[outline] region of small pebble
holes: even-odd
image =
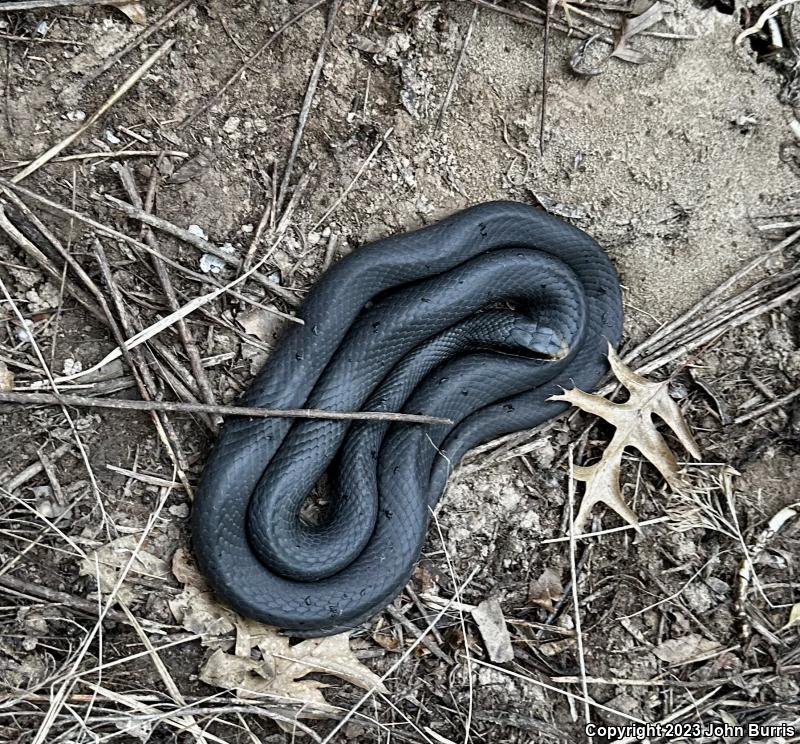
[[[30,331],[34,326],[33,320],[25,319],[22,327],[16,329],[16,336],[19,341],[25,343],[30,343],[32,340],[32,335]]]
[[[225,122],[223,126],[223,131],[228,134],[232,134],[238,129],[241,122],[241,117],[233,116],[228,118]]]
[[[63,368],[63,374],[66,376],[70,376],[78,373],[82,371],[83,367],[81,362],[77,360],[70,358],[64,359]]]
[[[203,229],[199,226],[195,224],[191,224],[188,228],[188,232],[192,234],[202,238],[206,241],[208,239],[206,234]]]
[[[200,257],[200,267],[202,272],[207,273],[211,273],[218,274],[225,266],[225,262],[217,256],[205,253]]]
[[[177,504],[169,507],[168,510],[170,514],[178,518],[184,518],[188,517],[189,513],[189,508],[187,504]]]

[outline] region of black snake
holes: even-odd
[[[469,448],[495,437],[535,426],[561,412],[565,405],[545,400],[561,387],[593,388],[606,370],[605,347],[619,342],[622,326],[620,287],[614,268],[593,238],[541,210],[517,202],[491,202],[469,208],[425,229],[380,240],[354,251],[325,272],[305,299],[299,314],[305,325],[291,324],[239,403],[270,408],[316,408],[337,411],[402,411],[452,419],[452,425],[236,417],[226,421],[207,463],[193,507],[192,526],[195,555],[216,593],[240,613],[283,629],[292,636],[319,636],[350,628],[378,612],[402,590],[422,549],[431,510],[439,499],[452,468]],[[299,513],[311,489],[333,461],[333,499],[321,523],[311,525]]]

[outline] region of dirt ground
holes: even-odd
[[[280,30],[304,6],[298,2],[191,2],[106,71],[102,63],[151,28],[174,5],[147,2],[144,19],[105,5],[0,13],[0,176],[7,178],[86,123],[115,89],[169,38],[175,42],[131,90],[58,155],[85,157],[46,162],[20,184],[131,238],[148,240],[139,222],[114,209],[107,196],[131,202],[125,172],[144,198],[149,183],[158,184],[153,213],[192,235],[152,232],[181,305],[237,275],[206,253],[198,235],[240,260],[251,246],[272,288],[251,280],[186,318],[216,402],[232,403],[260,365],[284,322],[262,308],[291,314],[324,266],[368,240],[427,224],[464,206],[492,199],[513,199],[544,207],[589,232],[607,250],[622,278],[626,315],[623,351],[641,345],[757,257],[764,259],[729,289],[731,313],[700,343],[689,318],[667,333],[669,359],[651,345],[631,361],[670,386],[699,443],[703,459],[693,462],[670,433],[667,441],[685,468],[686,494],[674,493],[638,451],[628,449],[622,467],[623,494],[645,526],[569,543],[568,453],[580,463],[597,461],[614,432],[581,412],[537,432],[502,440],[468,457],[441,501],[420,568],[394,607],[351,635],[354,675],[311,674],[327,686],[276,687],[280,672],[265,673],[266,647],[250,646],[214,685],[208,658],[246,632],[232,620],[218,640],[215,609],[193,624],[175,614],[191,569],[175,570],[174,551],[188,548],[190,499],[148,413],[0,404],[0,742],[291,741],[589,741],[584,725],[640,721],[705,726],[683,737],[679,729],[654,734],[649,741],[767,741],[768,735],[721,736],[709,726],[775,725],[771,742],[800,741],[800,548],[798,468],[800,358],[794,233],[800,225],[799,152],[794,69],[798,25],[788,4],[763,31],[733,42],[769,5],[703,7],[683,0],[658,6],[663,19],[628,40],[641,64],[609,56],[621,25],[648,11],[648,1],[556,3],[549,38],[543,152],[539,151],[544,43],[541,5],[515,0],[498,3],[344,0],[340,6],[286,190],[281,186],[326,25],[327,3]],[[57,272],[51,276],[0,224],[0,276],[8,293],[1,298],[0,356],[21,392],[44,380],[43,362],[56,378],[91,368],[117,345],[111,331],[70,293],[83,282],[44,241]],[[95,250],[99,233],[130,335],[171,311],[143,245],[109,235],[19,192],[33,218],[1,190],[8,218],[40,246],[32,218],[43,221],[120,315]],[[188,353],[173,327],[136,353],[165,400],[202,399]],[[190,487],[196,483],[213,437],[209,418],[169,415],[165,436],[178,444]],[[61,387],[74,394],[140,399],[125,361]],[[471,610],[496,599],[507,624],[513,657],[498,662],[489,625]],[[126,577],[102,549],[114,543],[127,558],[144,529],[149,563]],[[294,724],[298,706],[273,697],[288,690],[313,703],[321,693],[332,707]],[[598,505],[591,532],[623,527],[620,517]],[[275,41],[216,98],[224,83],[276,29]],[[98,601],[116,585],[117,601],[105,623],[97,623]],[[371,678],[387,674],[385,685],[352,713]],[[448,601],[433,629],[411,646]],[[602,37],[580,51],[588,32]],[[597,735],[597,741],[642,739]]]

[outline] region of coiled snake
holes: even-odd
[[[406,411],[451,419],[451,425],[235,417],[226,421],[205,467],[192,513],[193,546],[199,565],[217,594],[243,615],[266,622],[296,636],[320,636],[350,628],[378,612],[402,590],[422,549],[431,510],[439,499],[451,471],[468,449],[497,436],[535,426],[564,410],[564,404],[545,400],[561,387],[593,388],[606,370],[605,345],[618,343],[622,326],[620,287],[614,268],[594,240],[585,233],[540,210],[515,202],[491,202],[469,208],[429,227],[380,240],[354,251],[326,271],[305,299],[299,314],[305,325],[291,324],[242,398],[241,405],[274,408],[314,408],[343,411]],[[308,524],[299,517],[305,499],[330,463],[334,462],[332,505],[320,524]]]

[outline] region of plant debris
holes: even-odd
[[[212,686],[235,690],[239,696],[260,698],[266,695],[302,705],[297,716],[308,717],[331,714],[333,710],[326,702],[322,692],[328,685],[318,680],[306,678],[309,674],[320,673],[335,677],[367,690],[386,691],[382,681],[353,655],[346,634],[310,639],[291,645],[289,638],[280,635],[274,628],[240,616],[232,610],[216,601],[203,578],[183,551],[179,549],[173,559],[172,572],[184,586],[183,592],[170,602],[171,612],[186,630],[201,635],[203,644],[215,649],[199,671],[201,679]],[[231,632],[235,633],[235,641],[231,640]]]
[[[677,460],[661,434],[657,430],[652,418],[655,414],[670,427],[683,445],[695,459],[700,459],[699,448],[677,404],[670,396],[669,381],[652,382],[635,373],[622,363],[613,347],[609,346],[608,358],[614,375],[629,392],[629,399],[621,404],[576,388],[551,396],[551,400],[562,400],[605,420],[615,427],[614,435],[598,463],[588,466],[574,466],[572,475],[576,479],[586,483],[586,489],[574,525],[576,531],[581,531],[587,522],[592,509],[598,503],[606,504],[632,525],[638,527],[638,518],[623,499],[620,480],[624,449],[629,446],[639,450],[658,470],[673,490],[679,491],[686,486],[681,480]]]

